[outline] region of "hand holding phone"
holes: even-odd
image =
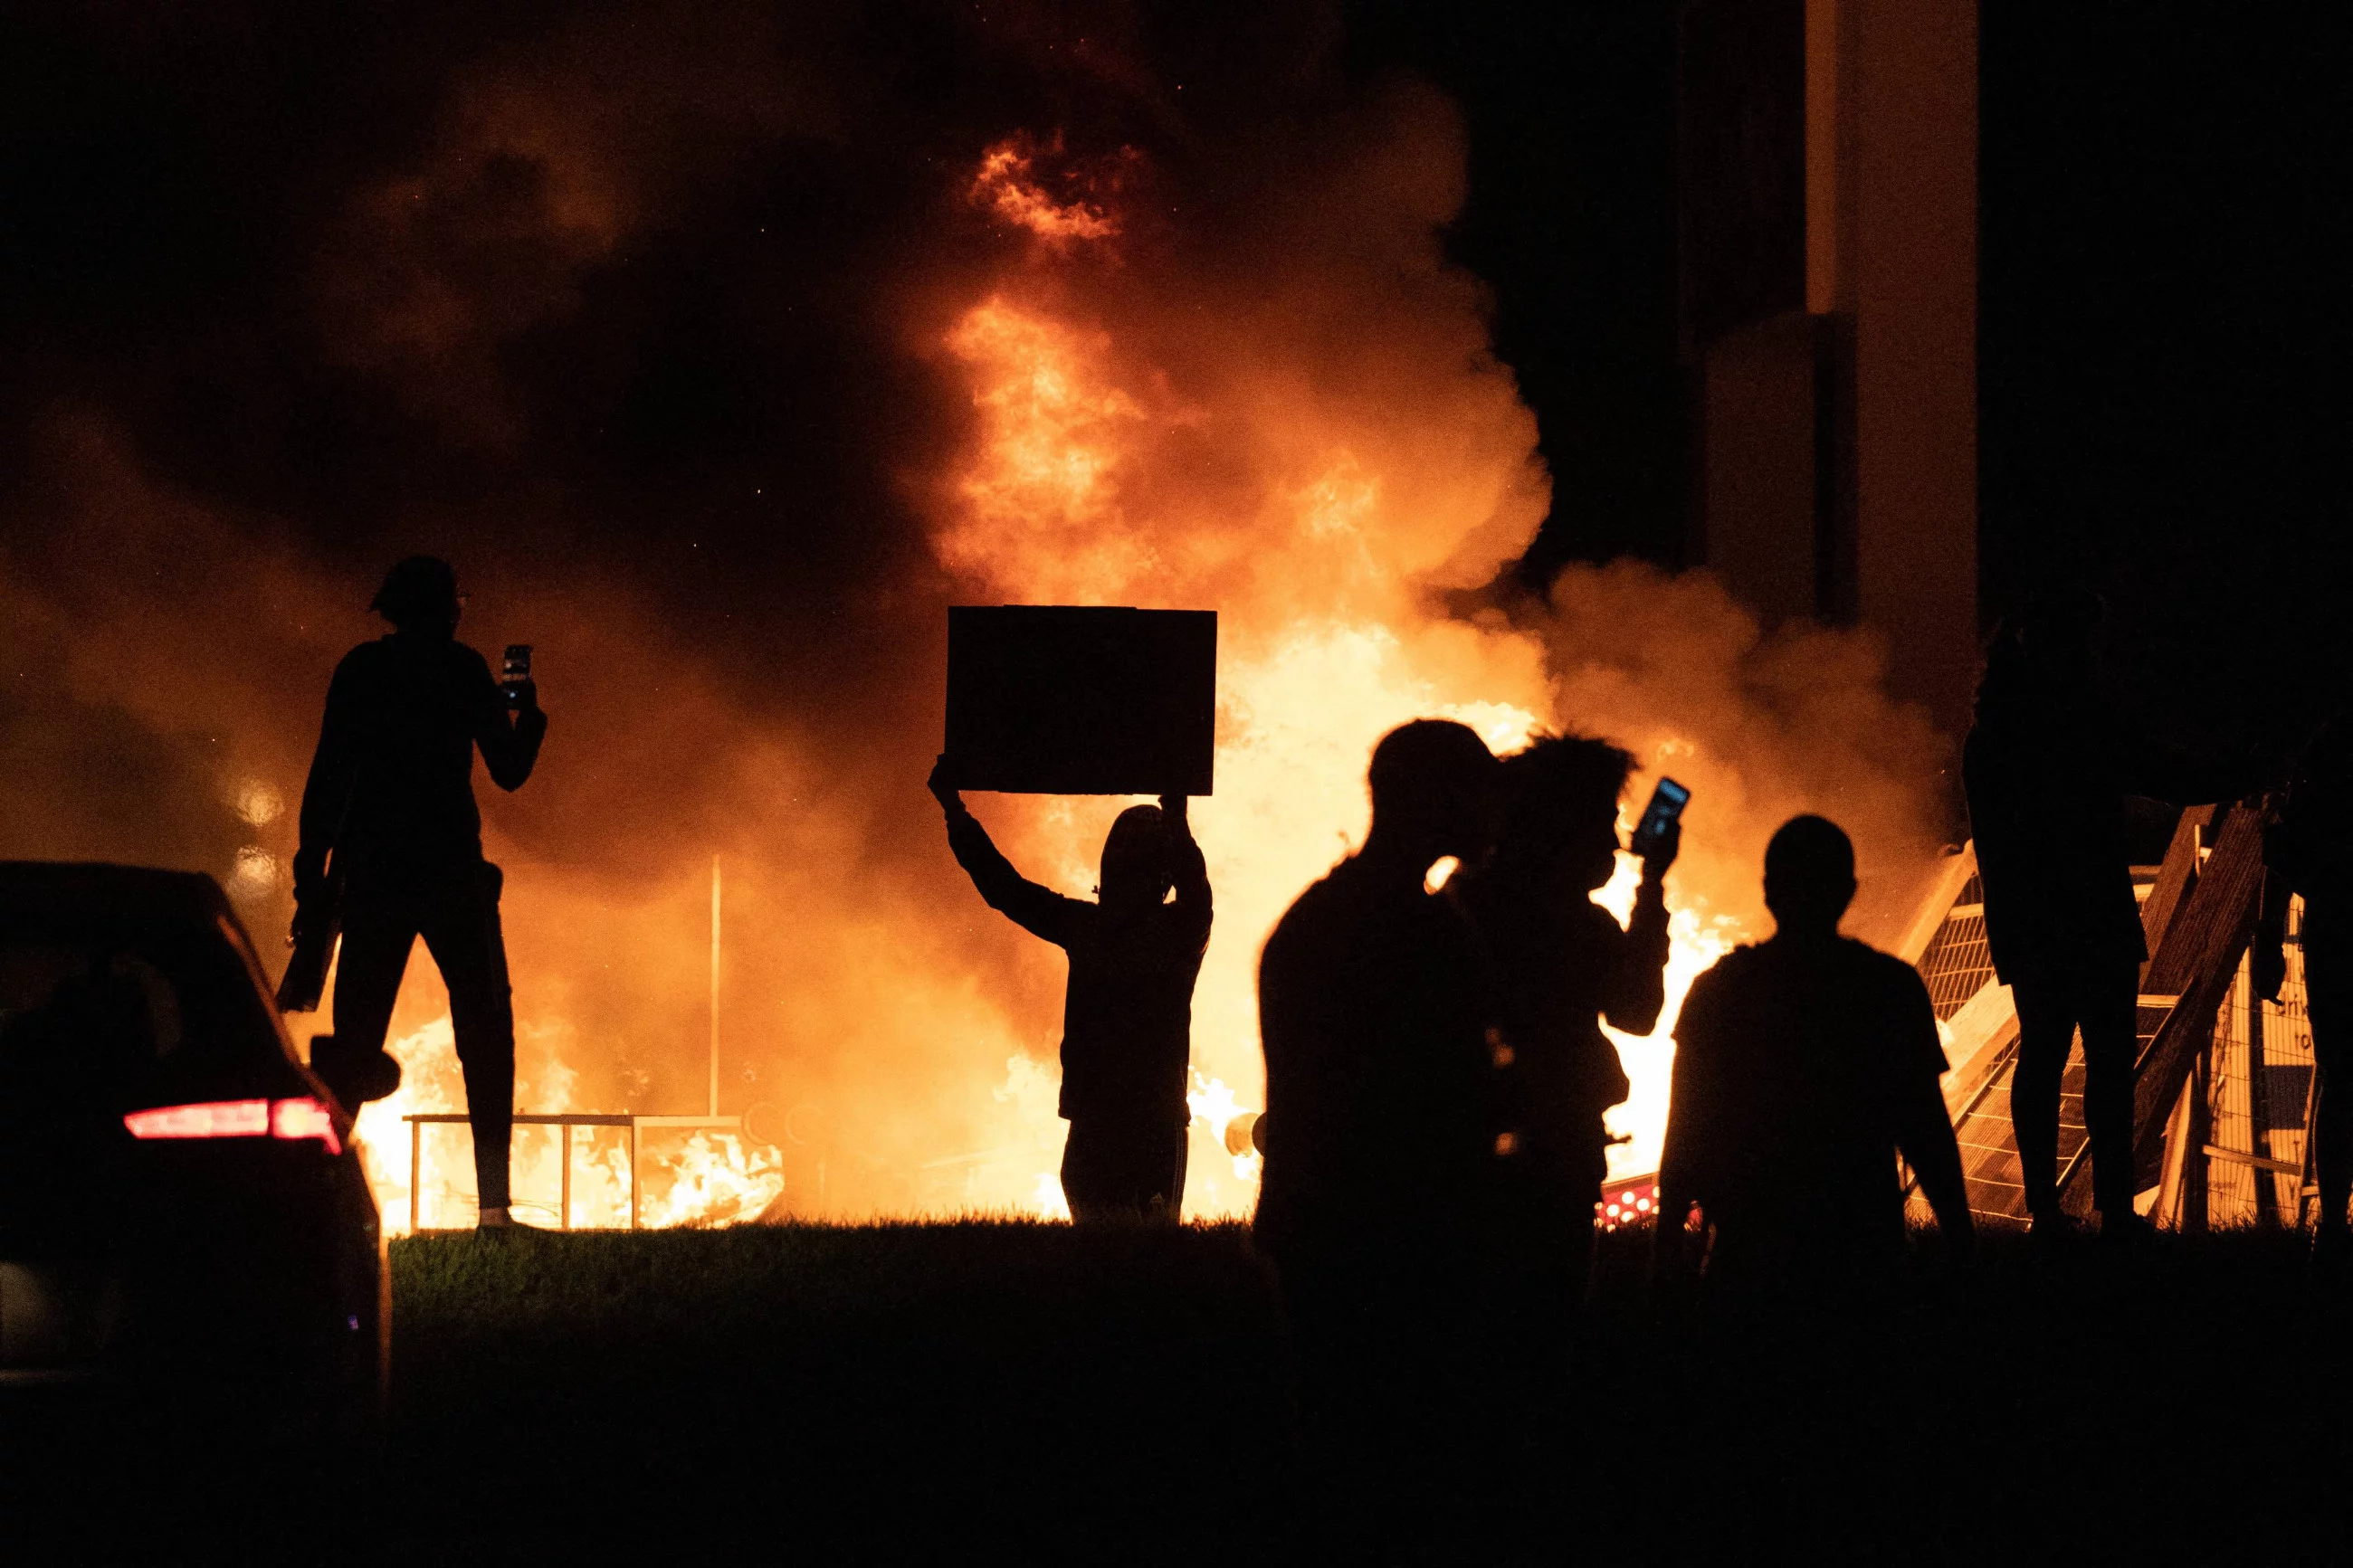
[[[1630,850],[1644,862],[1646,875],[1653,879],[1662,876],[1674,860],[1679,849],[1681,816],[1691,796],[1690,790],[1674,780],[1662,776],[1632,835]]]
[[[510,708],[528,707],[535,702],[535,684],[532,677],[533,645],[515,644],[507,646],[504,651],[500,687]]]

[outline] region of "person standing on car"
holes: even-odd
[[[1059,1112],[1070,1124],[1060,1177],[1074,1222],[1142,1218],[1174,1223],[1180,1215],[1186,1173],[1191,1002],[1211,926],[1213,903],[1202,853],[1190,830],[1183,795],[1163,795],[1159,805],[1131,805],[1115,819],[1103,846],[1097,900],[1071,898],[1020,877],[964,804],[943,757],[927,784],[944,811],[951,849],[987,903],[1030,932],[1064,949],[1069,959]]]
[[[514,1065],[512,995],[499,910],[502,872],[484,858],[471,775],[477,748],[496,784],[512,792],[530,777],[548,725],[531,679],[497,683],[481,654],[454,637],[463,602],[452,566],[421,555],[395,565],[370,605],[396,629],[351,651],[336,668],[301,806],[294,874],[298,926],[338,898],[343,937],[333,998],[334,1037],[343,1053],[380,1053],[411,948],[421,935],[446,983],[471,1127],[482,1228],[508,1227]]]

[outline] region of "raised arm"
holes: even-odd
[[[929,779],[929,788],[944,810],[951,849],[987,903],[1039,938],[1068,947],[1089,905],[1023,879],[997,847],[946,778],[946,758],[941,757]]]
[[[1604,1005],[1604,1016],[1612,1026],[1634,1037],[1649,1036],[1655,1028],[1665,1000],[1664,973],[1670,952],[1669,913],[1663,902],[1662,864],[1654,874],[1646,861],[1646,875],[1639,889],[1630,921],[1615,943],[1616,957]]]
[[[515,683],[512,702],[491,676],[487,665],[477,658],[481,672],[476,701],[475,739],[491,780],[506,792],[515,791],[530,777],[547,729],[547,717],[537,704],[535,682],[526,679]]]
[[[1161,796],[1160,805],[1169,830],[1176,906],[1197,926],[1201,940],[1206,942],[1212,919],[1212,894],[1202,851],[1191,833],[1187,813],[1187,797],[1180,795]]]

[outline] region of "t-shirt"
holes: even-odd
[[[351,849],[394,867],[404,861],[480,858],[480,818],[472,791],[472,756],[479,746],[492,779],[504,790],[517,789],[532,772],[548,721],[535,705],[512,716],[480,653],[449,637],[396,633],[353,648],[336,668],[301,807],[298,887],[322,871],[330,847]]]
[[[1258,1237],[1277,1252],[1303,1246],[1351,1251],[1372,1246],[1411,1247],[1461,1233],[1470,1222],[1478,1182],[1493,1152],[1482,1142],[1488,1061],[1483,1010],[1467,925],[1451,901],[1414,888],[1386,888],[1354,858],[1303,893],[1267,941],[1259,973],[1261,1029],[1267,1071],[1266,1148],[1256,1220]]]
[[[2012,983],[2053,968],[2139,962],[2148,955],[2131,877],[2125,782],[2105,721],[2094,709],[2068,714],[2023,697],[2001,722],[1981,721],[1967,738],[1963,761],[1964,784],[1980,879],[1990,960],[2003,981]]]
[[[1737,949],[1695,980],[1680,1013],[1670,1118],[1662,1165],[1662,1197],[1672,1206],[1696,1200],[1716,1230],[1718,1253],[1745,1259],[1860,1256],[1901,1239],[1905,1207],[1895,1163],[1905,1107],[1935,1095],[1947,1064],[1926,986],[1912,966],[1848,938],[1780,938]]]

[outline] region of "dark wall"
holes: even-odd
[[[1525,562],[1525,574],[1540,583],[1563,563],[1631,554],[1678,564],[1687,551],[1684,376],[1678,360],[1675,174],[1675,7],[1667,4],[1577,0],[1540,6],[1477,0],[1352,0],[1345,6],[1346,49],[1358,68],[1409,70],[1446,89],[1463,108],[1471,144],[1470,197],[1449,238],[1452,255],[1494,289],[1496,353],[1516,371],[1555,478],[1554,512]]]
[[[2328,569],[2333,537],[2342,530],[2343,395],[2333,391],[2344,343],[2337,226],[2343,57],[2324,8],[1989,2],[1983,10],[1980,313],[1981,600],[1990,616],[2052,580],[2088,581],[2109,594],[2119,668],[2134,700],[2181,725],[2276,742],[2305,725],[2343,675],[2343,574]]]

